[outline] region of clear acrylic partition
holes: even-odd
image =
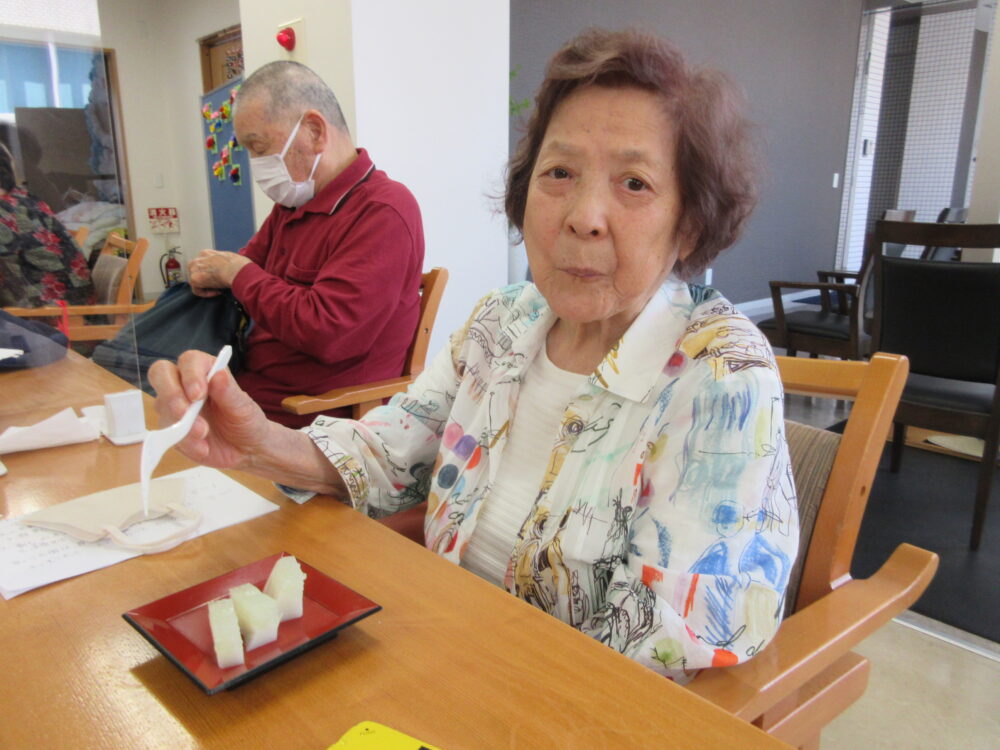
[[[93,447],[113,445],[105,438],[60,446],[56,442],[33,448],[31,433],[9,432],[9,428],[33,428],[72,409],[72,417],[106,430],[104,395],[139,388],[151,391],[139,361],[133,326],[135,311],[98,314],[92,306],[116,302],[117,274],[126,275],[127,259],[104,265],[104,278],[99,280],[98,263],[112,233],[133,240],[147,233],[136,231],[135,212],[130,205],[112,52],[104,49],[97,30],[90,45],[78,43],[87,35],[51,33],[6,36],[11,27],[5,26],[5,37],[0,39],[0,140],[9,153],[16,185],[4,192],[0,218],[0,308],[54,308],[56,315],[0,315],[0,361],[0,475],[0,511],[6,520],[34,510],[33,504],[42,496],[72,499],[74,479],[108,470],[106,448],[94,452]],[[161,285],[137,272],[130,307],[143,302],[157,292]],[[138,480],[138,453],[133,466],[129,459],[118,484]],[[60,421],[57,431],[75,435],[78,425]],[[96,364],[102,348],[111,353]],[[71,37],[74,43],[51,40]],[[58,313],[59,302],[68,308]],[[145,426],[156,427],[150,417]]]

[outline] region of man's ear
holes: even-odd
[[[324,152],[328,143],[330,127],[325,118],[315,109],[309,109],[303,114],[301,129],[305,130],[310,136],[310,141],[316,153]]]

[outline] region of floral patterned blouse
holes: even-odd
[[[686,681],[700,668],[736,664],[753,656],[771,639],[780,622],[789,570],[797,553],[798,527],[795,495],[783,431],[782,388],[770,348],[756,327],[714,290],[670,279],[657,293],[565,408],[560,431],[552,437],[547,472],[513,546],[504,581],[508,591],[638,661],[678,681]],[[525,283],[498,290],[482,299],[467,324],[406,393],[369,412],[361,422],[319,416],[306,432],[343,475],[353,505],[377,517],[429,500],[425,526],[427,547],[458,563],[476,528],[477,518],[495,482],[523,375],[541,350],[556,317],[534,285]]]
[[[86,259],[65,228],[54,215],[46,203],[35,198],[23,189],[15,188],[0,197],[0,306],[41,307],[63,300],[70,305],[92,304],[96,302],[96,294]]]

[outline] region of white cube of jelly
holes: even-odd
[[[239,625],[233,602],[228,598],[213,601],[209,603],[208,608],[209,620],[213,641],[216,659],[219,667],[223,669],[244,663],[243,641],[241,637]]]
[[[280,618],[280,614],[276,601],[262,592],[250,582],[230,589],[229,593],[234,605],[246,650],[249,651],[276,640]]]
[[[303,611],[304,581],[306,577],[295,557],[291,556],[284,556],[279,559],[274,566],[264,587],[264,593],[271,597],[277,602],[282,621],[301,618]]]

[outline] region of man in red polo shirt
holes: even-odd
[[[189,278],[195,293],[208,297],[230,287],[253,320],[245,368],[236,379],[273,420],[292,427],[307,425],[313,418],[295,416],[281,409],[282,398],[298,394],[317,394],[339,387],[399,376],[417,323],[424,243],[420,210],[409,190],[376,168],[365,150],[355,148],[334,93],[312,70],[298,63],[284,61],[265,64],[242,84],[235,101],[234,129],[239,143],[248,150],[254,179],[275,204],[264,224],[239,253],[204,250],[189,265]]]

